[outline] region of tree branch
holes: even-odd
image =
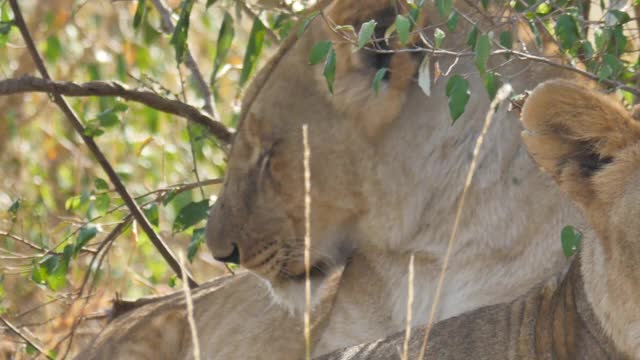
[[[126,100],[138,102],[160,111],[179,116],[203,126],[220,141],[226,144],[230,143],[232,134],[224,125],[205,113],[190,105],[177,100],[165,98],[148,89],[138,89],[131,88],[124,84],[114,81],[93,81],[79,84],[65,81],[55,81],[26,75],[19,78],[11,78],[0,81],[0,95],[8,95],[29,92],[45,92],[74,97],[93,96],[117,96]]]
[[[54,360],[55,358],[41,346],[35,342],[26,334],[21,331],[14,325],[3,317],[0,317],[0,320],[14,333],[28,344],[38,351],[41,354],[47,358],[47,359]]]
[[[52,93],[53,100],[61,110],[95,157],[107,175],[117,191],[127,206],[135,219],[168,264],[178,276],[182,275],[181,267],[172,251],[166,245],[156,232],[120,179],[116,172],[97,145],[93,138],[85,135],[85,129],[78,117],[65,100],[59,93]],[[20,32],[35,64],[44,79],[52,80],[42,58],[37,49],[25,22],[18,4],[16,0],[9,0],[10,5],[14,15],[14,21]],[[190,287],[194,288],[198,285],[189,274],[188,278]]]
[[[220,119],[214,105],[213,96],[207,82],[204,78],[201,71],[190,50],[188,44],[186,44],[185,55],[185,64],[192,74],[205,101],[205,111],[216,119]],[[153,5],[160,14],[162,19],[162,24],[161,28],[164,33],[170,35],[174,32],[175,26],[171,18],[173,14],[163,0],[152,0]]]

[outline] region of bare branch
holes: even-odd
[[[47,359],[54,360],[55,358],[41,346],[35,342],[26,334],[21,331],[14,325],[3,317],[0,317],[0,320],[14,333],[28,344],[38,351],[41,354],[47,358]]]
[[[84,127],[75,113],[61,95],[57,93],[52,93],[53,100],[58,106],[90,150],[107,175],[117,191],[131,212],[133,217],[140,225],[149,238],[168,264],[178,276],[182,275],[181,267],[172,251],[163,241],[156,232],[122,182],[112,166],[97,145],[93,138],[86,135]],[[44,79],[51,80],[51,78],[40,54],[37,49],[25,22],[20,9],[16,0],[9,0],[10,5],[15,17],[14,21],[20,32],[35,64]],[[198,286],[191,276],[188,276],[190,286],[194,288]]]
[[[213,97],[208,84],[204,77],[187,44],[185,51],[185,64],[192,74],[205,101],[205,111],[216,119],[220,119],[214,105]],[[160,14],[162,19],[162,31],[166,34],[172,34],[175,28],[172,19],[172,13],[168,6],[165,4],[164,0],[151,0],[154,6]]]
[[[79,84],[65,81],[55,81],[26,75],[19,78],[0,80],[0,95],[7,95],[30,92],[45,92],[74,97],[95,96],[117,96],[126,100],[138,102],[160,111],[179,116],[203,126],[220,141],[226,144],[230,143],[232,134],[224,125],[195,107],[177,100],[165,98],[150,90],[146,89],[131,88],[124,84],[114,81],[93,81]]]

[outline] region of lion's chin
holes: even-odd
[[[305,290],[306,276],[304,272],[301,274],[278,278],[268,282],[274,301],[287,309],[293,314],[302,314],[307,310]],[[337,276],[341,276],[345,266],[328,267],[329,266],[313,266],[309,275],[309,280],[311,292],[311,297],[310,301],[311,311],[324,301],[328,292],[332,291],[336,281],[329,281]]]

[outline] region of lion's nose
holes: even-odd
[[[231,263],[239,265],[240,261],[240,254],[238,246],[234,243],[233,244],[233,250],[231,254],[227,256],[221,257],[214,256],[214,259],[221,262],[227,263]]]

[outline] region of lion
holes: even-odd
[[[431,330],[426,358],[437,359],[640,359],[640,268],[638,262],[640,248],[640,123],[614,100],[594,91],[565,80],[554,80],[539,85],[526,102],[522,114],[522,121],[526,129],[522,136],[532,156],[542,169],[552,176],[560,187],[582,210],[590,225],[584,234],[583,245],[567,268],[512,302],[479,309],[438,323]],[[395,356],[404,339],[402,332],[386,340],[325,356],[322,360],[390,359]],[[410,339],[412,359],[417,355],[424,338],[424,329]]]
[[[413,253],[415,278],[412,326],[425,323],[430,309],[455,212],[475,140],[490,102],[472,59],[434,58],[444,70],[457,61],[455,72],[468,74],[472,97],[463,116],[452,126],[445,96],[446,76],[433,81],[431,95],[426,97],[415,80],[423,55],[408,52],[380,53],[362,50],[356,52],[326,24],[331,21],[358,28],[364,20],[377,19],[377,38],[395,20],[396,10],[388,0],[334,0],[311,22],[302,36],[292,35],[256,77],[244,96],[240,120],[230,151],[224,187],[210,213],[206,233],[208,247],[217,260],[239,264],[250,273],[227,281],[225,285],[195,290],[195,317],[202,353],[206,358],[299,359],[305,351],[302,326],[306,304],[303,253],[305,232],[303,147],[302,128],[308,126],[311,182],[310,200],[311,276],[312,353],[317,356],[339,348],[384,337],[404,328],[407,317],[407,269]],[[436,318],[445,319],[477,308],[512,300],[567,264],[555,241],[564,225],[580,221],[572,205],[538,171],[520,143],[518,117],[501,106],[488,136],[491,140],[480,154],[478,174],[468,193],[467,202]],[[108,326],[82,358],[126,358],[129,351],[139,358],[165,353],[168,358],[190,358],[192,349],[184,302],[178,295],[138,309]],[[551,67],[514,61],[503,69],[518,93],[559,73]],[[321,67],[308,66],[308,55],[315,42],[333,39],[338,63],[333,94],[327,90]],[[465,44],[465,28],[447,34],[444,46]],[[427,5],[421,21],[437,25],[440,21],[432,3]],[[381,66],[389,68],[377,94],[370,84]],[[162,324],[161,329],[150,329],[152,323]]]

